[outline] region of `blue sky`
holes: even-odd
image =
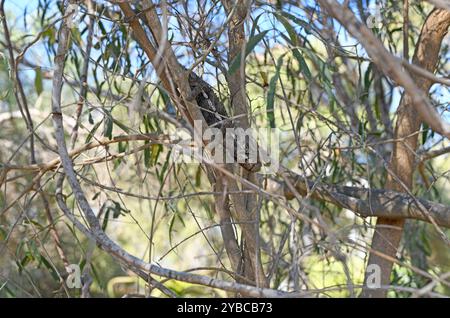
[[[15,23],[10,22],[10,28],[13,24],[14,26],[24,28],[24,18],[23,16],[25,9],[28,14],[28,19],[34,18],[33,14],[38,6],[38,1],[17,0],[9,1],[7,0],[5,4],[6,11],[12,13],[16,18]],[[258,24],[262,30],[275,28],[277,29],[284,30],[285,29],[272,18],[268,17],[265,17],[260,19]],[[440,96],[437,100],[441,103],[448,103],[450,100],[450,93],[448,88],[444,88],[438,90]],[[400,89],[395,89],[393,97],[392,106],[391,110],[395,110],[399,103],[400,97]],[[342,44],[355,44],[354,39],[345,39],[342,36]],[[50,66],[43,55],[43,58],[41,62],[42,66]],[[446,113],[445,118],[450,121],[450,114]],[[34,51],[36,52],[40,49],[37,44]],[[55,10],[55,2],[52,0],[52,5]],[[38,57],[40,61],[42,57]],[[298,27],[296,31],[299,31]]]

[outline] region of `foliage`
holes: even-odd
[[[172,161],[173,145],[160,141],[179,132],[177,124],[186,127],[187,120],[146,53],[119,7],[104,1],[86,1],[81,3],[71,34],[70,50],[65,60],[62,106],[67,144],[71,151],[100,140],[108,140],[110,144],[83,150],[72,157],[79,182],[105,233],[128,252],[143,260],[169,268],[242,283],[247,281],[235,276],[222,237],[217,202],[206,164],[185,164]],[[167,11],[167,36],[177,60],[188,69],[194,64],[193,71],[212,87],[231,115],[237,112],[228,80],[245,66],[245,95],[251,127],[275,127],[280,133],[280,165],[288,171],[324,184],[379,189],[385,186],[395,124],[402,91],[367,55],[362,45],[355,40],[314,1],[251,1],[244,27],[246,37],[243,49],[233,60],[229,58],[229,21],[227,10],[219,1],[157,1],[156,10],[162,22]],[[17,68],[34,126],[36,162],[30,162],[30,129],[13,94],[19,89],[13,80],[7,41],[0,42],[0,141],[3,147],[0,156],[0,297],[54,297],[81,296],[81,290],[65,287],[66,264],[78,264],[87,277],[91,277],[90,296],[118,297],[127,294],[148,294],[166,297],[156,286],[150,288],[147,281],[94,244],[63,214],[56,201],[58,179],[63,171],[59,165],[46,171],[37,183],[33,180],[41,171],[30,166],[37,163],[47,164],[58,157],[51,111],[53,69],[64,7],[62,1],[41,0],[33,1],[6,2],[6,20],[9,25],[15,58],[27,47]],[[375,218],[363,218],[340,206],[318,199],[311,194],[288,202],[260,194],[255,199],[259,223],[261,261],[271,288],[287,291],[314,290],[317,297],[355,297],[363,280],[368,247],[375,223]],[[412,220],[406,228],[400,251],[401,261],[392,273],[392,284],[405,288],[390,290],[391,297],[409,297],[431,281],[417,268],[435,277],[449,272],[449,248],[432,225]],[[423,162],[414,176],[413,195],[436,202],[449,203],[448,154]],[[371,30],[394,57],[402,55],[401,1],[383,1],[382,26]],[[152,276],[178,296],[232,297],[233,292]],[[409,46],[413,49],[431,5],[421,1],[410,1]],[[448,146],[448,140],[423,124],[417,155]],[[447,118],[449,90],[444,84],[435,84],[429,94],[436,108]],[[76,219],[86,224],[71,187],[66,181],[63,186],[64,199]],[[371,14],[372,1],[350,1],[350,6],[360,18]],[[448,41],[442,46],[437,75],[448,76]],[[261,187],[275,180],[283,183],[283,173],[259,176]],[[241,249],[245,237],[243,229],[233,214],[233,227]],[[449,286],[438,282],[432,292],[450,296]],[[158,140],[125,138],[136,136],[160,136]],[[245,176],[237,165],[234,172]],[[82,74],[86,62],[88,72]],[[136,12],[144,9],[138,4]]]

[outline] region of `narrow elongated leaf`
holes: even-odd
[[[160,182],[161,183],[162,183],[165,177],[166,171],[167,171],[170,160],[170,158],[172,150],[170,149],[169,149],[163,164],[163,166],[160,172],[156,169],[157,176]]]
[[[146,147],[144,150],[144,164],[146,168],[149,168],[151,165],[151,151],[149,147]],[[146,145],[150,143],[147,141],[144,142],[145,146]]]
[[[298,38],[295,30],[289,22],[289,21],[282,16],[278,14],[275,14],[275,16],[282,24],[288,33],[293,45],[296,46],[298,45]]]
[[[151,158],[152,162],[152,165],[156,165],[158,161],[159,156],[163,148],[162,145],[158,144],[153,144],[151,150],[152,154]]]
[[[89,143],[92,139],[94,137],[95,133],[99,127],[102,122],[103,121],[98,121],[100,122],[97,122],[89,133],[86,139],[85,143]]]
[[[371,74],[372,68],[373,63],[369,63],[369,64],[364,75],[364,92],[362,97],[362,101],[366,101],[369,97],[370,87],[372,80]]]
[[[246,46],[244,60],[250,53],[255,47],[264,37],[268,32],[268,30],[267,30],[260,33],[249,38],[249,41],[248,41]],[[240,67],[242,57],[240,52],[233,60],[229,67],[228,74],[231,75]]]
[[[422,131],[423,129],[422,136],[422,144],[425,144],[427,140],[428,137],[429,127],[426,123],[423,123],[422,126]]]
[[[201,184],[201,174],[202,170],[200,165],[199,165],[196,172],[195,179],[195,186],[199,187]]]
[[[113,123],[112,115],[107,111],[105,111],[104,126],[104,136],[110,138],[108,139],[112,139]]]
[[[34,82],[37,95],[39,95],[41,94],[43,90],[43,86],[42,71],[40,67],[37,67],[35,70],[35,80]]]
[[[287,12],[283,11],[282,14],[285,17],[291,20],[297,24],[304,28],[304,29],[307,33],[311,33],[311,27],[309,23],[305,21],[304,21],[297,17]]]
[[[299,63],[301,72],[304,74],[308,81],[312,80],[312,76],[308,66],[305,60],[298,49],[293,49],[293,54]]]
[[[281,66],[283,62],[283,59],[284,55],[283,55],[278,58],[278,59],[274,76],[271,79],[269,84],[269,88],[267,96],[267,108],[266,106],[267,117],[271,128],[275,128],[274,104],[274,100],[275,94],[276,84],[279,78]]]
[[[263,14],[264,13],[262,13],[258,15],[255,19],[253,23],[252,28],[250,34],[250,38],[251,38],[255,35],[257,24],[258,26],[258,22],[260,18]]]
[[[282,24],[288,33],[290,39],[290,43],[295,47],[292,50],[294,56],[297,60],[299,64],[300,68],[300,70],[304,75],[307,79],[309,81],[310,81],[312,77],[308,66],[305,60],[300,52],[296,47],[299,45],[298,36],[295,30],[286,18],[278,14],[275,14],[275,16]]]
[[[58,275],[55,269],[45,257],[41,254],[40,257],[40,262],[47,268],[53,279],[57,282],[61,281],[60,280]]]
[[[105,231],[108,224],[110,212],[110,209],[107,209],[104,216],[102,224],[102,230]]]

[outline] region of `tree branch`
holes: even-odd
[[[420,206],[421,203],[428,211],[437,224],[450,229],[450,207],[443,204],[432,202],[424,199],[412,197],[408,194],[382,189],[369,189],[356,187],[338,186],[328,185],[321,183],[316,183],[299,176],[293,176],[289,180],[301,196],[309,193],[310,189],[314,189],[311,195],[312,198],[331,203],[339,207],[348,209],[363,217],[386,217],[394,219],[414,219],[429,222],[429,217],[425,214]],[[289,200],[296,196],[285,183],[282,186],[285,197]]]
[[[384,48],[379,39],[377,39],[371,30],[359,21],[357,19],[350,9],[341,5],[334,0],[319,0],[320,4],[327,12],[341,23],[349,32],[353,36],[358,39],[374,62],[386,75],[392,78],[395,82],[404,87],[405,91],[409,95],[416,110],[424,122],[428,124],[433,130],[450,139],[450,125],[442,119],[425,95],[420,93],[421,91],[417,84],[413,80],[409,74],[403,69],[396,58]],[[441,25],[442,28],[446,26]]]

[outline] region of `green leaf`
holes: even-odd
[[[42,36],[43,37],[41,38],[48,39],[48,43],[52,45],[53,44],[56,42],[56,28],[54,27],[50,27],[43,32]]]
[[[157,162],[160,154],[163,148],[162,145],[158,144],[153,144],[151,147],[151,166],[157,165],[156,164]]]
[[[428,137],[429,127],[426,123],[423,123],[422,126],[422,131],[423,129],[422,136],[422,144],[425,144],[427,140]]]
[[[173,214],[170,220],[169,225],[169,230],[168,228],[169,234],[169,244],[172,245],[172,233],[175,222],[176,217],[174,216],[177,214]]]
[[[372,61],[368,66],[364,75],[364,92],[362,98],[363,103],[364,101],[368,100],[370,91],[370,87],[372,80],[371,73],[373,65]]]
[[[34,261],[34,259],[31,253],[27,252],[18,265],[19,265],[19,272],[21,272],[27,265],[33,261]]]
[[[269,122],[271,128],[275,128],[274,104],[274,103],[276,84],[279,78],[281,66],[283,62],[284,53],[283,55],[279,57],[277,62],[275,74],[274,75],[271,79],[269,84],[269,88],[267,96],[267,104],[266,111]]]
[[[151,153],[150,148],[146,147],[144,150],[144,164],[146,168],[149,168],[151,165]],[[150,143],[147,141],[144,142],[145,146],[146,145]]]
[[[264,14],[262,13],[258,15],[255,19],[253,23],[252,28],[250,33],[250,37],[251,39],[254,35],[256,31],[256,28],[258,24],[258,22],[260,18],[260,17]]]
[[[40,67],[37,67],[35,70],[35,79],[34,83],[37,94],[38,95],[40,95],[41,94],[43,90],[43,86],[42,71]]]
[[[165,106],[169,104],[167,103],[170,103],[170,98],[166,91],[160,87],[158,87],[158,90],[161,97]]]
[[[289,21],[282,16],[278,14],[275,14],[275,16],[282,24],[288,33],[293,45],[296,46],[298,45],[298,39],[297,34],[295,30],[289,22]]]
[[[113,201],[114,205],[113,212],[113,218],[115,219],[119,217],[122,213],[121,213],[123,209],[122,208],[119,202],[115,201]]]
[[[368,66],[364,75],[364,86],[366,91],[368,91],[370,87],[372,80],[371,75],[370,77],[373,66],[373,64],[371,61]]]
[[[55,269],[45,257],[41,254],[40,256],[40,260],[43,265],[48,269],[53,279],[58,282],[60,281],[59,277]]]
[[[311,33],[311,26],[308,22],[304,21],[297,17],[291,14],[286,12],[282,12],[282,15],[287,18],[291,20],[297,24],[304,28],[307,33]]]
[[[298,36],[295,30],[286,18],[278,14],[275,14],[275,17],[281,22],[288,33],[289,37],[291,41],[290,42],[294,47],[292,50],[294,56],[297,60],[299,64],[301,72],[305,75],[309,82],[310,81],[312,77],[308,66],[305,60],[300,52],[296,47],[299,45]]]
[[[201,165],[199,165],[196,172],[195,179],[195,185],[196,187],[200,187],[201,183],[201,174],[202,170]]]
[[[102,230],[105,231],[108,224],[109,219],[110,209],[107,209],[105,213],[105,215],[103,219],[102,226]]]
[[[92,112],[90,110],[89,112],[88,121],[92,126],[94,124],[94,120],[92,116]]]
[[[308,81],[311,81],[312,77],[311,73],[307,64],[305,60],[298,49],[293,49],[293,54],[299,63],[300,69],[300,71],[304,74]]]
[[[358,132],[361,137],[362,142],[364,142],[367,138],[367,129],[366,127],[368,123],[368,121],[366,121],[363,123],[360,121],[358,121]]]
[[[109,137],[107,138],[112,139],[113,124],[113,120],[111,115],[110,112],[109,112],[105,110],[104,125],[104,131],[103,135],[106,137]]]
[[[153,166],[157,163],[159,156],[163,149],[162,145],[158,144],[153,144],[149,147],[144,149],[144,162],[146,167],[148,168]],[[148,144],[148,141],[146,141],[145,144]]]
[[[98,121],[100,122],[97,122],[89,133],[87,137],[86,138],[85,143],[89,143],[94,136],[96,131],[100,125],[102,121]]]
[[[165,175],[166,171],[167,171],[170,160],[171,152],[173,150],[169,149],[168,154],[167,154],[162,167],[161,172],[158,171],[158,169],[156,169],[157,176],[161,184],[163,182]]]
[[[269,31],[270,30],[266,30],[254,36],[250,37],[246,45],[245,50],[245,54],[244,59],[246,58],[255,47],[264,37]],[[240,52],[233,60],[229,67],[228,74],[231,75],[240,67],[242,57]]]
[[[111,117],[114,124],[123,130],[124,132],[129,133],[130,131],[129,127],[128,127],[124,124],[118,120]]]
[[[7,236],[7,232],[1,227],[0,228],[0,241],[4,241],[5,240]]]
[[[82,42],[81,34],[78,28],[72,28],[71,31],[71,37],[76,44],[81,44]]]
[[[123,153],[126,152],[126,151],[128,147],[128,142],[124,141],[125,142],[119,142],[118,145],[118,151],[119,153]]]
[[[9,296],[7,297],[15,298],[17,297],[15,293],[6,285],[8,282],[7,280],[0,288],[0,292],[3,288],[5,290],[5,294]]]

